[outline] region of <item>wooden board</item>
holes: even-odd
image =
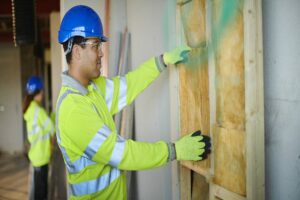
[[[206,178],[203,176],[195,172],[192,172],[192,189],[191,193],[192,197],[190,198],[197,200],[201,199],[202,200],[208,200],[209,198],[209,184],[207,184]]]
[[[181,195],[182,199],[264,199],[264,178],[263,95],[262,55],[261,10],[261,0],[254,0],[236,1],[235,6],[233,0],[216,0],[210,1],[200,0],[182,1],[178,2],[181,19],[177,24],[182,27],[186,43],[192,47],[191,56],[187,64],[179,66],[179,87],[180,133],[184,135],[199,129],[212,137],[213,144],[212,153],[209,160],[197,162],[181,161],[181,182]],[[234,6],[232,11],[234,17],[228,21],[218,19],[221,15],[225,19],[224,10],[225,1],[227,6],[231,2]],[[179,31],[178,36],[182,37]]]
[[[245,98],[246,126],[247,142],[246,146],[247,164],[247,199],[265,199],[265,161],[264,154],[265,156],[264,139],[264,107],[263,72],[263,63],[262,28],[262,4],[261,0],[249,0],[245,2],[244,11],[244,20],[245,24],[244,28],[245,38]]]

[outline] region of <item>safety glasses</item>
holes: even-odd
[[[85,42],[78,43],[81,45],[91,45],[92,47],[93,48],[94,48],[99,51],[103,50],[102,49],[102,42],[98,41],[98,42],[89,41],[85,41]]]

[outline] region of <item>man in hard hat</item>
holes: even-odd
[[[28,154],[29,159],[33,168],[33,175],[30,192],[30,199],[39,200],[47,200],[48,165],[50,161],[51,153],[51,147],[52,143],[51,139],[54,138],[54,125],[49,116],[41,105],[42,105],[43,95],[43,83],[40,77],[36,76],[31,76],[27,82],[26,87],[26,95],[23,102],[23,110],[24,118],[26,122],[27,133],[27,137],[30,144],[30,148]]]
[[[190,50],[188,47],[179,47],[158,57],[154,57],[141,64],[138,68],[122,77],[115,77],[111,79],[100,76],[101,60],[103,56],[102,43],[108,40],[103,34],[103,30],[101,20],[94,10],[86,6],[80,5],[71,8],[64,16],[59,29],[58,40],[63,45],[69,69],[62,74],[62,85],[57,104],[57,116],[56,120],[57,132],[57,139],[65,161],[68,173],[68,180],[71,199],[126,199],[126,178],[123,170],[141,170],[154,168],[162,166],[175,159],[180,160],[192,160],[196,161],[205,159],[210,151],[210,137],[202,135],[200,131],[186,135],[173,144],[162,141],[154,143],[139,142],[131,140],[126,140],[117,133],[114,121],[112,116],[134,101],[137,95],[150,85],[169,64],[175,64],[184,60]]]

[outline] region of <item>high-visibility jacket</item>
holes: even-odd
[[[90,82],[87,88],[84,87],[72,77],[68,76],[68,72],[64,72],[62,76],[62,86],[57,104],[57,116],[56,120],[57,136],[58,143],[63,155],[68,173],[68,180],[70,192],[70,199],[126,199],[126,178],[123,170],[140,170],[154,168],[165,165],[170,158],[169,153],[170,144],[163,141],[159,141],[155,143],[138,142],[131,140],[125,140],[117,133],[114,121],[112,116],[123,109],[127,105],[133,102],[137,95],[143,91],[146,87],[158,77],[160,73],[165,67],[162,62],[162,57],[149,59],[137,69],[129,73],[122,77],[115,77],[111,79],[100,77]]]
[[[39,167],[49,163],[51,155],[51,138],[54,134],[54,125],[50,118],[45,111],[38,103],[33,100],[29,106],[24,114],[24,118],[26,122],[27,132],[27,137],[30,144],[30,147],[28,155],[31,162],[34,167]]]

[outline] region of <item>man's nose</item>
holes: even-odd
[[[100,48],[98,50],[98,55],[99,57],[103,57],[104,55],[103,50],[104,49]]]

